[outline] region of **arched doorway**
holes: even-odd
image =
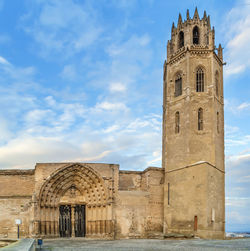
[[[60,200],[59,211],[59,233],[60,237],[85,237],[86,233],[86,205],[84,199],[83,200],[84,197],[81,192],[74,186],[76,185],[72,185],[61,198]]]
[[[113,232],[112,199],[109,194],[103,179],[93,168],[85,164],[70,164],[54,172],[47,178],[40,191],[38,205],[39,227],[38,232],[40,236],[49,237],[61,237],[108,236],[112,236]]]

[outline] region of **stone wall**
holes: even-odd
[[[29,236],[31,228],[30,216],[31,212],[32,205],[31,201],[34,190],[34,170],[0,170],[0,210],[1,214],[0,221],[0,238],[17,238],[17,227],[15,223],[15,219],[21,219],[22,223],[20,226],[20,237],[24,237]]]
[[[162,168],[155,168],[151,167],[142,172],[134,171],[120,171],[118,196],[115,209],[116,215],[116,238],[145,238],[153,234],[158,234],[162,233],[163,227],[163,193],[164,171]]]
[[[164,233],[173,233],[192,234],[197,235],[203,238],[224,238],[224,202],[223,198],[224,194],[222,183],[224,182],[224,173],[219,170],[215,167],[208,163],[204,162],[205,163],[199,163],[181,168],[178,170],[168,172],[166,176],[166,184],[164,197],[165,201],[164,213],[165,217],[165,226]]]

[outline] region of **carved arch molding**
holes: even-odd
[[[65,205],[69,205],[72,209],[71,216],[71,228],[72,238],[75,234],[74,228],[75,224],[74,211],[77,205],[85,205],[84,226],[84,236],[113,236],[114,230],[114,221],[112,211],[114,193],[113,182],[112,178],[104,180],[95,170],[88,165],[76,163],[65,166],[56,171],[49,176],[41,188],[38,200],[37,213],[37,224],[36,234],[40,236],[60,236],[61,227],[59,223],[60,216],[59,211],[60,206]]]

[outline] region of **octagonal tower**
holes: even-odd
[[[223,76],[223,56],[221,44],[217,48],[214,41],[215,33],[214,28],[211,29],[210,18],[205,11],[201,19],[196,8],[193,18],[191,18],[187,10],[186,21],[179,15],[177,28],[173,23],[170,40],[167,45],[167,59],[164,64],[163,114],[163,134],[162,165],[165,170],[164,209],[164,233],[175,233],[192,234],[205,238],[223,238],[225,230],[225,194],[224,189],[225,185],[224,176],[224,119]]]

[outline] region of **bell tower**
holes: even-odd
[[[225,174],[224,161],[224,118],[223,75],[223,54],[221,45],[215,47],[215,31],[210,24],[210,17],[205,13],[201,19],[196,8],[192,19],[187,9],[186,20],[182,20],[180,13],[177,28],[173,22],[171,33],[171,38],[167,44],[167,59],[164,64],[163,113],[162,152],[162,165],[165,170],[164,205],[164,234],[175,233],[191,234],[205,238],[224,238],[225,212],[225,194],[224,190],[225,184],[224,178]]]

